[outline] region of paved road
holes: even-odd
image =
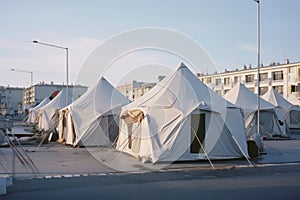
[[[300,199],[300,165],[286,165],[284,166],[269,167],[237,168],[222,170],[193,170],[179,171],[157,172],[133,174],[117,174],[98,176],[63,178],[15,180],[14,185],[8,188],[8,195],[0,197],[0,199],[10,199],[14,200],[23,199],[40,199],[47,200],[53,199],[57,200],[62,199],[125,199],[198,199],[241,199],[245,200],[262,199],[282,199],[286,200],[291,199]]]

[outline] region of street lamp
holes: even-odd
[[[31,87],[33,84],[33,72],[32,71],[20,70],[12,68],[11,71],[22,72],[26,73],[30,73],[31,77]]]
[[[257,117],[257,132],[259,136],[260,134],[260,124],[259,119],[260,121],[260,1],[258,0],[254,0],[257,4],[257,60],[258,64],[257,71],[257,102],[258,106]]]
[[[35,40],[31,42],[38,44],[52,47],[66,50],[66,105],[70,104],[69,103],[69,87],[68,89],[69,81],[69,75],[67,74],[69,74],[68,70],[69,72],[68,65],[68,59],[69,55],[68,48],[66,47],[50,44],[42,42],[40,42],[36,40]]]

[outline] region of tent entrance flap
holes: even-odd
[[[202,114],[192,114],[191,117],[191,138],[190,153],[204,153],[203,148],[205,148],[204,139],[205,141],[205,113],[200,113]],[[199,140],[200,142],[202,144],[199,144]],[[196,137],[195,135],[196,132]]]
[[[130,149],[134,152],[139,152],[140,148],[141,139],[140,132],[141,132],[140,127],[142,121],[145,117],[144,112],[138,109],[133,110],[127,111],[126,112],[122,114],[121,119],[125,119],[124,120],[127,125],[128,137],[128,149]]]

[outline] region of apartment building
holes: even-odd
[[[24,108],[28,108],[33,107],[38,104],[45,98],[50,95],[54,92],[58,90],[66,89],[66,85],[55,84],[52,82],[49,84],[43,83],[45,82],[41,82],[39,83],[31,86],[24,89],[23,100],[23,102]],[[69,91],[69,96],[75,100],[79,98],[87,89],[87,87],[86,86],[76,85],[69,85],[68,89]]]
[[[0,86],[0,114],[4,114],[4,115],[8,114],[11,115],[16,114],[22,110],[23,89],[23,88],[4,86]]]
[[[268,91],[272,87],[280,94],[287,99],[293,99],[294,103],[300,105],[300,62],[290,63],[288,59],[284,64],[272,62],[269,66],[260,66],[259,81],[260,81],[259,94],[262,95]],[[256,94],[257,94],[258,90],[257,83],[258,78],[257,67],[253,68],[249,64],[242,69],[238,69],[230,71],[225,70],[225,71],[221,73],[209,74],[205,75],[201,74],[198,74],[199,79],[206,84],[213,90],[217,93],[222,96],[234,86],[238,83],[242,83],[248,88]]]
[[[119,91],[130,100],[133,101],[139,97],[144,95],[147,92],[153,87],[155,86],[155,83],[151,83],[139,82],[134,80],[132,83],[126,83],[122,85],[117,86],[116,89]]]

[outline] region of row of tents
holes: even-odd
[[[260,136],[264,138],[281,137],[289,137],[293,129],[300,129],[300,107],[292,104],[281,96],[277,91],[272,88],[267,92],[259,99],[260,105],[259,119],[260,123]],[[239,83],[224,95],[225,99],[242,108],[244,113],[246,132],[247,130],[247,135],[252,136],[257,133],[257,122],[258,118],[257,105],[258,99],[257,95],[244,86],[243,84]]]
[[[119,151],[128,153],[141,160],[155,163],[161,161],[196,160],[201,159],[229,159],[245,157],[249,158],[247,140],[252,138],[256,133],[257,107],[255,102],[258,97],[241,84],[237,85],[223,97],[219,96],[198,79],[182,62],[174,72],[167,76],[147,93],[133,102],[131,102],[117,90],[103,77],[83,95],[71,104],[66,105],[64,90],[62,91],[51,101],[45,100],[29,112],[28,122],[37,123],[40,130],[49,130],[53,127],[59,131],[59,141],[74,146],[101,146],[112,147]],[[272,104],[261,98],[260,124],[263,136],[287,136],[288,128],[300,128],[299,119],[300,108],[290,104],[273,90],[264,96]]]

